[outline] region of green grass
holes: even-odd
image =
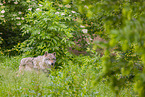
[[[104,82],[98,82],[96,85],[96,79],[99,74],[99,70],[95,65],[91,65],[86,63],[78,64],[74,64],[70,61],[61,69],[54,69],[49,76],[49,77],[45,74],[42,73],[38,74],[34,72],[30,73],[31,72],[26,72],[22,75],[18,77],[16,75],[20,61],[22,58],[21,56],[13,57],[0,56],[0,97],[5,97],[9,96],[22,97],[28,96],[33,97],[31,96],[55,97],[104,97],[115,97],[115,95],[108,85]],[[135,97],[134,93],[132,89],[132,85],[129,85],[123,89],[121,89],[120,96],[121,97]]]

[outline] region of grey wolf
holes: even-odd
[[[50,71],[48,70],[53,68],[56,61],[56,56],[55,58],[56,54],[55,52],[53,53],[44,52],[46,53],[42,56],[40,56],[33,58],[31,57],[23,58],[20,63],[19,69],[19,73],[23,71],[33,71],[31,70],[38,71],[48,72]]]

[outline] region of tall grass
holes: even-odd
[[[52,70],[50,75],[48,76],[47,74],[41,73],[39,74],[35,72],[26,72],[22,75],[18,77],[16,75],[20,61],[22,57],[21,56],[13,57],[1,56],[0,59],[0,97],[6,97],[8,96],[13,97],[11,96],[20,97],[31,96],[56,97],[60,96],[61,97],[110,97],[114,97],[115,95],[111,90],[109,86],[104,82],[100,82],[96,84],[96,79],[99,74],[100,70],[99,66],[95,66],[99,64],[90,64],[91,59],[90,57],[90,61],[86,62],[86,57],[84,57],[84,61],[83,62],[75,61],[77,62],[68,61],[68,64],[64,65],[62,69],[56,69]],[[134,93],[130,84],[128,86],[121,90],[120,96],[123,97],[135,97]]]

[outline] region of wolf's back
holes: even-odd
[[[27,58],[23,58],[20,63],[21,67],[22,66],[28,65],[33,63],[33,58],[29,57]]]

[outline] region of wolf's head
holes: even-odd
[[[53,53],[51,53],[45,52],[44,57],[44,61],[46,65],[47,63],[47,66],[53,66],[53,68],[56,61],[56,56],[55,58],[56,54],[55,52]]]

